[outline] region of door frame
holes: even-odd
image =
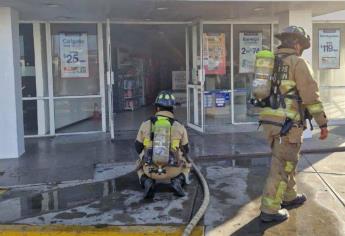
[[[203,23],[201,20],[196,22],[191,23],[186,26],[186,31],[185,35],[186,39],[185,48],[186,46],[186,81],[187,103],[187,125],[191,128],[202,133],[205,132],[204,95],[204,85],[205,77],[203,63]],[[190,45],[192,48],[192,57],[190,57]],[[194,121],[191,120],[191,112],[193,112]],[[193,111],[191,111],[191,101],[193,101]],[[191,75],[196,78],[190,78]],[[198,42],[200,43],[199,48],[198,47]],[[191,74],[190,69],[193,69]],[[201,119],[199,121],[199,114]],[[199,28],[199,34],[197,33]],[[190,63],[190,59],[193,61]],[[198,53],[199,55],[199,61],[198,58]],[[192,68],[190,67],[192,63]],[[189,91],[192,90],[192,93]],[[193,82],[196,81],[196,83]]]
[[[20,23],[27,23],[36,24],[36,28],[41,24],[45,24],[46,32],[47,65],[48,76],[48,96],[43,97],[39,96],[35,98],[23,98],[23,100],[41,100],[48,101],[49,105],[48,111],[49,113],[49,131],[47,134],[31,135],[27,135],[24,137],[39,137],[65,135],[78,134],[85,134],[102,132],[106,132],[108,123],[111,132],[110,124],[106,114],[110,115],[109,103],[107,107],[106,94],[106,86],[109,86],[108,80],[113,82],[106,71],[104,70],[105,66],[104,58],[109,58],[109,53],[108,48],[104,48],[105,45],[109,46],[107,42],[104,44],[104,39],[103,28],[104,25],[116,24],[129,25],[157,25],[161,24],[166,25],[190,25],[194,23],[190,21],[167,22],[165,21],[112,21],[108,19],[107,21],[84,21],[86,22],[77,21],[73,22],[69,21],[54,21],[50,22],[42,21],[20,21]],[[51,24],[93,24],[97,25],[97,30],[100,83],[100,95],[82,96],[80,98],[97,97],[101,99],[102,115],[102,130],[98,131],[92,131],[72,133],[61,133],[57,134],[55,131],[54,103],[56,99],[63,99],[63,97],[53,97],[53,86],[51,49],[51,39],[50,28]],[[261,22],[250,22],[226,20],[224,21],[199,21],[201,25],[208,24],[227,24],[231,29],[231,46],[232,48],[234,39],[233,30],[234,25],[247,24],[267,24],[271,25],[271,48],[274,48],[274,26],[278,22],[269,22],[265,21]],[[189,109],[191,96],[189,96],[188,89],[192,87],[201,90],[203,98],[205,76],[202,72],[203,80],[203,85],[188,85],[188,79],[190,72],[189,67],[186,63],[186,72],[187,82],[186,86],[187,100],[187,120],[190,120],[190,113]],[[252,124],[256,122],[249,122],[245,123],[241,122],[235,122],[234,111],[234,92],[231,92],[231,122],[233,125]],[[188,126],[201,132],[205,132],[205,119],[203,118],[202,128],[194,125],[189,122]],[[36,46],[37,45],[41,44],[41,37],[39,37],[38,30],[36,31],[35,53],[41,51]],[[233,63],[231,63],[231,81],[232,91],[234,91],[234,77]],[[187,50],[189,46],[188,37],[186,33],[186,60],[189,60],[189,50]],[[201,110],[202,114],[204,118],[204,101],[202,97],[201,101],[202,105]],[[234,51],[231,50],[230,59],[233,62]],[[201,56],[203,48],[201,42],[200,46]],[[72,96],[69,98],[79,98],[78,96]],[[201,41],[202,43],[202,32],[201,34]],[[110,71],[110,75],[114,72]]]
[[[113,95],[114,75],[112,65],[112,53],[111,38],[111,34],[110,21],[111,20],[107,19],[106,26],[106,37],[107,67],[107,73],[106,77],[107,77],[108,105],[108,119],[110,135],[112,141],[115,140],[115,123],[114,116],[113,99]]]
[[[106,42],[107,48],[106,54],[107,60],[107,68],[110,68],[111,68],[110,74],[108,69],[107,76],[107,82],[109,85],[110,81],[113,85],[115,81],[114,74],[111,61],[113,54],[112,56],[111,43],[111,25],[167,25],[187,25],[191,23],[190,21],[138,21],[122,20],[124,21],[118,20],[112,20],[108,19],[105,23],[107,30],[107,35],[106,39],[107,43]],[[116,129],[115,128],[117,124],[115,124],[113,104],[114,100],[113,99],[112,92],[109,91],[110,89],[113,90],[113,86],[110,87],[108,84],[108,94],[107,92],[108,100],[108,115],[109,131],[111,135],[111,139],[115,141],[115,133]],[[110,120],[110,117],[112,117],[112,120]],[[145,90],[145,88],[142,89]],[[187,106],[186,109],[187,111]]]

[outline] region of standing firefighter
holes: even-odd
[[[191,164],[187,160],[186,156],[188,152],[188,136],[185,127],[175,120],[173,112],[175,103],[175,98],[170,92],[162,91],[155,100],[156,114],[151,119],[143,123],[142,124],[138,133],[135,145],[136,150],[139,155],[138,165],[137,169],[140,182],[144,189],[144,198],[154,198],[155,186],[156,181],[169,182],[177,196],[186,196],[182,186],[189,181],[189,176]]]
[[[253,87],[257,86],[259,92],[268,92],[268,97],[261,93],[262,96],[256,100],[256,105],[263,107],[260,116],[260,123],[263,127],[264,133],[271,147],[273,156],[270,171],[262,197],[260,219],[265,222],[277,221],[278,222],[286,220],[289,216],[288,211],[283,207],[293,207],[303,204],[306,200],[305,194],[298,194],[296,190],[296,185],[295,176],[302,140],[303,131],[306,127],[306,119],[314,118],[321,130],[320,139],[326,139],[328,135],[327,120],[323,107],[319,97],[317,82],[313,78],[313,72],[309,65],[301,56],[304,50],[310,48],[310,38],[301,27],[289,26],[280,33],[275,35],[281,42],[276,55],[268,56],[266,50],[262,56],[273,60],[272,67],[273,72],[269,83],[263,83],[260,79],[262,74],[256,75],[256,83],[253,83]],[[262,90],[261,86],[267,84],[269,90]]]

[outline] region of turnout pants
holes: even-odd
[[[263,193],[261,204],[261,211],[270,214],[275,214],[280,210],[282,201],[290,201],[296,198],[297,194],[295,177],[296,173],[296,167],[300,156],[303,128],[294,127],[290,130],[287,136],[281,137],[279,135],[280,131],[280,127],[269,125],[264,125],[264,133],[272,149],[272,160],[269,174]]]

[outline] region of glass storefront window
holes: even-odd
[[[53,74],[55,129],[55,133],[70,133],[79,132],[102,131],[101,104],[100,89],[99,66],[97,32],[97,24],[51,24],[52,50],[52,64]],[[75,98],[62,98],[66,96],[79,96]],[[98,95],[96,97],[91,95]]]
[[[319,23],[313,25],[313,64],[314,76],[318,83],[320,87],[320,95],[324,105],[326,113],[329,119],[336,120],[344,119],[345,115],[345,99],[344,95],[345,91],[345,81],[344,77],[345,71],[345,57],[343,56],[345,53],[345,40],[343,40],[345,37],[345,24],[337,24],[331,23],[323,24]],[[319,41],[319,31],[324,29],[336,29],[340,30],[340,65],[339,69],[320,69],[319,64],[319,52],[320,48]]]
[[[35,100],[29,100],[25,101],[24,99],[23,104],[23,113],[24,131],[25,135],[37,135],[38,133],[37,111],[37,101]]]
[[[72,99],[59,99],[55,100],[54,104],[55,112],[55,123],[56,133],[68,133],[79,132],[98,131],[102,131],[101,110],[101,98],[74,98]]]
[[[52,57],[53,69],[54,91],[54,96],[73,96],[96,95],[100,95],[99,70],[97,34],[97,24],[51,24],[52,44]]]
[[[36,91],[36,86],[35,63],[34,41],[33,34],[33,24],[19,24],[20,44],[20,61],[22,81],[22,93],[23,97],[36,97],[37,92]]]
[[[231,25],[227,24],[217,25],[219,24],[205,24],[203,27],[203,51],[205,75],[205,84],[204,103],[206,128],[214,126],[223,126],[231,123],[231,69]]]
[[[253,64],[255,57],[252,55],[259,50],[271,50],[271,25],[252,24],[252,25],[241,24],[239,25],[234,25],[234,44],[233,46],[234,54],[234,119],[235,123],[256,122],[259,109],[254,107],[248,102],[251,95],[251,84],[254,77]]]

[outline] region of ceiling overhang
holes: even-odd
[[[341,10],[345,10],[345,1],[341,0],[329,1],[263,1],[259,0],[245,1],[215,0],[211,1],[201,0],[179,0],[175,1],[151,0],[123,0],[119,1],[107,0],[76,0],[72,1],[68,0],[0,0],[0,6],[12,7],[19,12],[21,20],[30,21],[34,20],[45,21],[104,21],[108,18],[112,20],[157,21],[192,21],[196,19],[211,20],[236,20],[245,21],[249,19],[259,19],[277,20],[279,14],[291,10],[311,9],[313,16],[317,16]]]

